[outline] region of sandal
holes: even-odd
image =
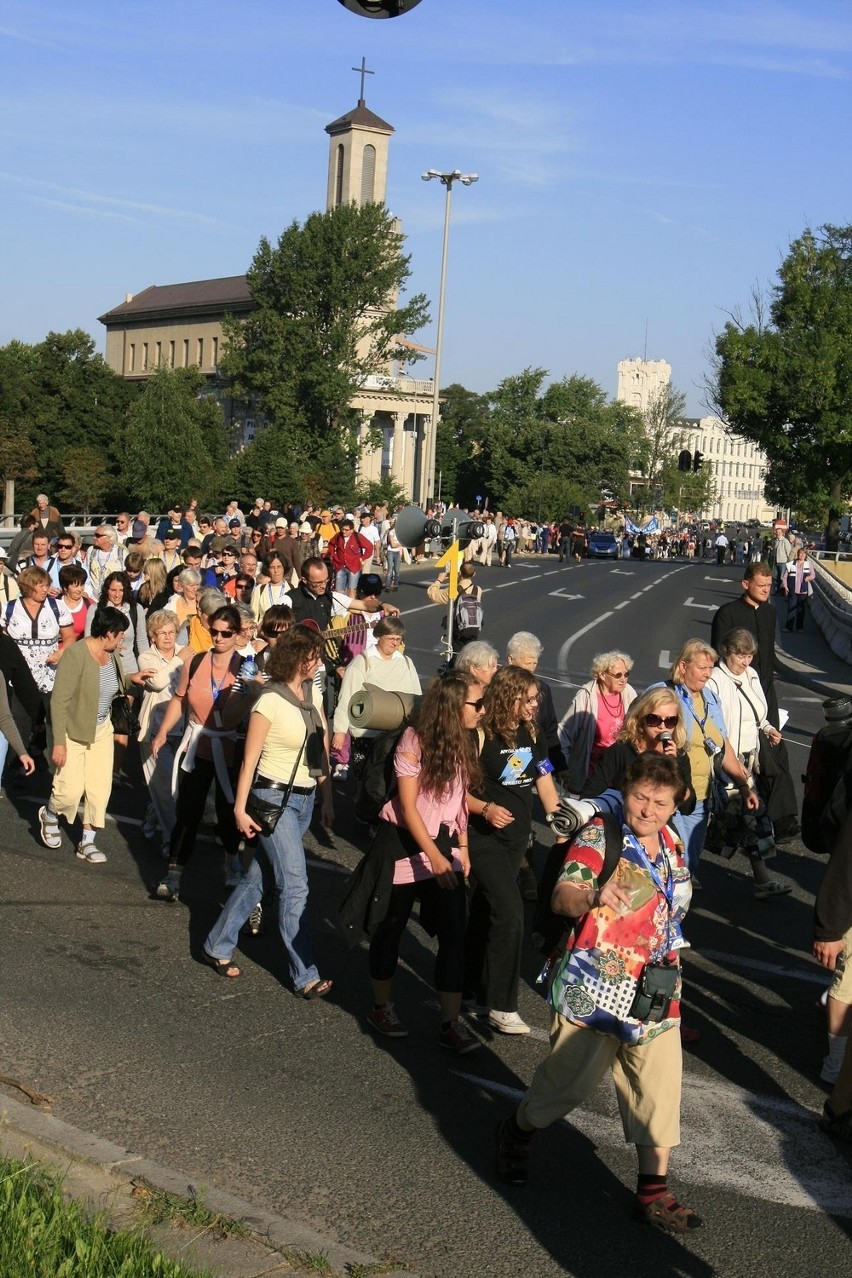
[[[701,1227],[704,1222],[693,1210],[680,1204],[671,1192],[668,1192],[646,1205],[636,1200],[634,1207],[634,1218],[663,1232],[674,1233],[685,1233]]]
[[[792,892],[792,885],[778,880],[771,880],[762,884],[757,884],[754,889],[754,895],[755,899],[770,899],[778,896],[787,895]]]
[[[318,980],[301,989],[296,992],[298,996],[306,1000],[315,1000],[326,996],[332,991],[334,983],[332,979],[318,979]]]
[[[203,961],[209,966],[221,977],[229,979],[235,979],[241,975],[241,970],[234,964],[233,959],[218,959],[203,950],[202,953]]]

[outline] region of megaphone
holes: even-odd
[[[419,507],[409,506],[402,509],[396,516],[395,531],[398,539],[405,548],[412,549],[424,541],[439,538],[443,546],[449,546],[456,536],[461,545],[465,546],[472,540],[476,540],[484,535],[484,526],[481,522],[471,519],[470,515],[457,508],[448,509],[441,520],[427,518]]]
[[[404,508],[397,514],[394,528],[397,538],[406,549],[413,549],[425,540],[429,540],[441,536],[441,523],[434,518],[428,519],[420,508],[412,505]]]

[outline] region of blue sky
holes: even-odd
[[[1,0],[2,79],[0,86],[0,238],[3,279],[0,340],[38,341],[49,331],[81,326],[104,344],[97,316],[146,286],[242,273],[264,234],[275,240],[286,224],[324,206],[328,150],[323,126],[356,104],[359,80],[349,68],[368,58],[367,104],[397,129],[391,141],[388,204],[403,220],[416,290],[437,297],[443,211],[443,189],[419,177],[429,167],[480,173],[479,184],[454,191],[442,377],[481,392],[528,365],[543,366],[555,378],[577,372],[593,377],[614,395],[617,360],[645,352],[670,362],[692,413],[701,413],[707,346],[729,309],[746,306],[754,283],[767,288],[790,242],[807,225],[852,222],[852,179],[849,161],[852,6],[847,0],[645,0],[426,0],[398,20],[372,21],[352,16],[334,0],[109,0]]]

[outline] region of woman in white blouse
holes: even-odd
[[[179,723],[168,737],[164,746],[155,759],[151,753],[151,741],[159,728],[165,709],[175,693],[183,662],[177,653],[178,617],[173,611],[164,609],[153,612],[147,620],[147,633],[150,646],[139,654],[139,672],[131,676],[131,681],[143,690],[139,716],[139,744],[144,776],[149,789],[150,801],[143,829],[146,838],[161,837],[163,856],[168,857],[170,840],[175,818],[172,778],[174,755],[183,733],[183,724]]]
[[[759,678],[751,665],[758,646],[754,637],[746,628],[737,628],[728,633],[720,644],[720,661],[706,685],[719,697],[730,744],[751,776],[759,773],[760,733],[774,747],[781,739],[781,734],[767,719],[767,705]],[[755,897],[763,899],[791,893],[791,885],[772,878],[765,861],[776,853],[772,826],[764,803],[754,812],[743,812],[737,793],[732,793],[724,811],[717,814],[708,838],[708,847],[730,857],[738,848],[748,857],[755,883]]]

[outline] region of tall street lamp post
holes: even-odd
[[[463,174],[458,170],[447,173],[431,169],[421,175],[425,182],[437,179],[444,185],[446,193],[439,295],[431,424],[426,443],[424,462],[421,474],[420,501],[424,509],[430,505],[434,484],[437,430],[439,407],[440,382],[445,292],[448,246],[453,184],[458,180],[466,187],[478,181],[478,174]]]

